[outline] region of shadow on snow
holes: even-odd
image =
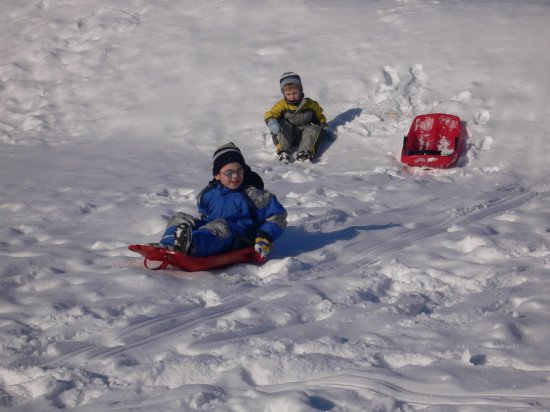
[[[300,227],[293,226],[289,226],[285,231],[281,238],[276,242],[276,246],[273,251],[273,257],[295,257],[301,254],[315,251],[339,241],[343,241],[352,239],[358,235],[362,231],[369,231],[384,230],[395,227],[400,226],[400,224],[390,223],[383,225],[375,225],[353,226],[330,232],[309,232]]]
[[[329,148],[337,138],[336,132],[337,128],[351,122],[361,114],[362,109],[358,108],[352,108],[336,116],[335,118],[328,122],[330,132],[328,136],[326,135],[321,141],[317,150],[317,157],[321,157]]]

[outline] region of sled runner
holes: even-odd
[[[408,133],[404,138],[403,146],[401,154],[401,161],[407,165],[432,168],[446,168],[452,166],[459,159],[463,145],[461,134],[461,125],[460,118],[454,115],[439,113],[420,115],[415,117]]]
[[[235,250],[221,254],[205,257],[200,257],[188,256],[176,251],[152,245],[144,245],[134,244],[128,246],[129,250],[141,254],[144,258],[144,266],[149,269],[154,270],[165,269],[169,264],[175,268],[190,272],[205,271],[239,263],[250,263],[263,264],[266,260],[258,259],[255,254],[253,246]],[[152,261],[160,263],[155,267],[150,265]]]

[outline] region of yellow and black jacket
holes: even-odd
[[[273,118],[278,120],[282,118],[298,128],[312,124],[317,124],[322,126],[323,128],[327,126],[327,121],[322,108],[319,103],[305,96],[298,105],[294,105],[283,99],[279,101],[268,111],[264,115],[264,119],[266,123]]]

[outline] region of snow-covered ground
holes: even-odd
[[[64,408],[77,411],[434,411],[550,411],[550,194],[548,162],[550,119],[550,3],[546,1],[403,0],[159,1],[133,0],[2,0],[0,7],[0,410],[45,412]],[[289,226],[265,266],[240,265],[212,272],[148,271],[126,245],[158,241],[168,217],[175,211],[195,212],[195,196],[210,178],[212,150],[229,140],[235,142],[289,212]],[[271,142],[264,137],[263,113],[279,98],[278,76],[289,69],[302,75],[306,95],[321,102],[336,138],[323,144],[314,164],[278,164]],[[432,112],[454,113],[462,119],[469,138],[466,153],[456,168],[434,171],[405,168],[399,161],[402,139],[415,115]]]

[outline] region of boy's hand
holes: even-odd
[[[278,134],[280,130],[280,126],[278,121],[276,119],[272,118],[267,123],[267,125],[271,133],[271,134],[276,135]]]
[[[271,246],[272,246],[271,242],[267,239],[262,237],[257,237],[255,240],[254,250],[256,256],[255,256],[258,261],[262,261],[266,259],[271,250]]]

